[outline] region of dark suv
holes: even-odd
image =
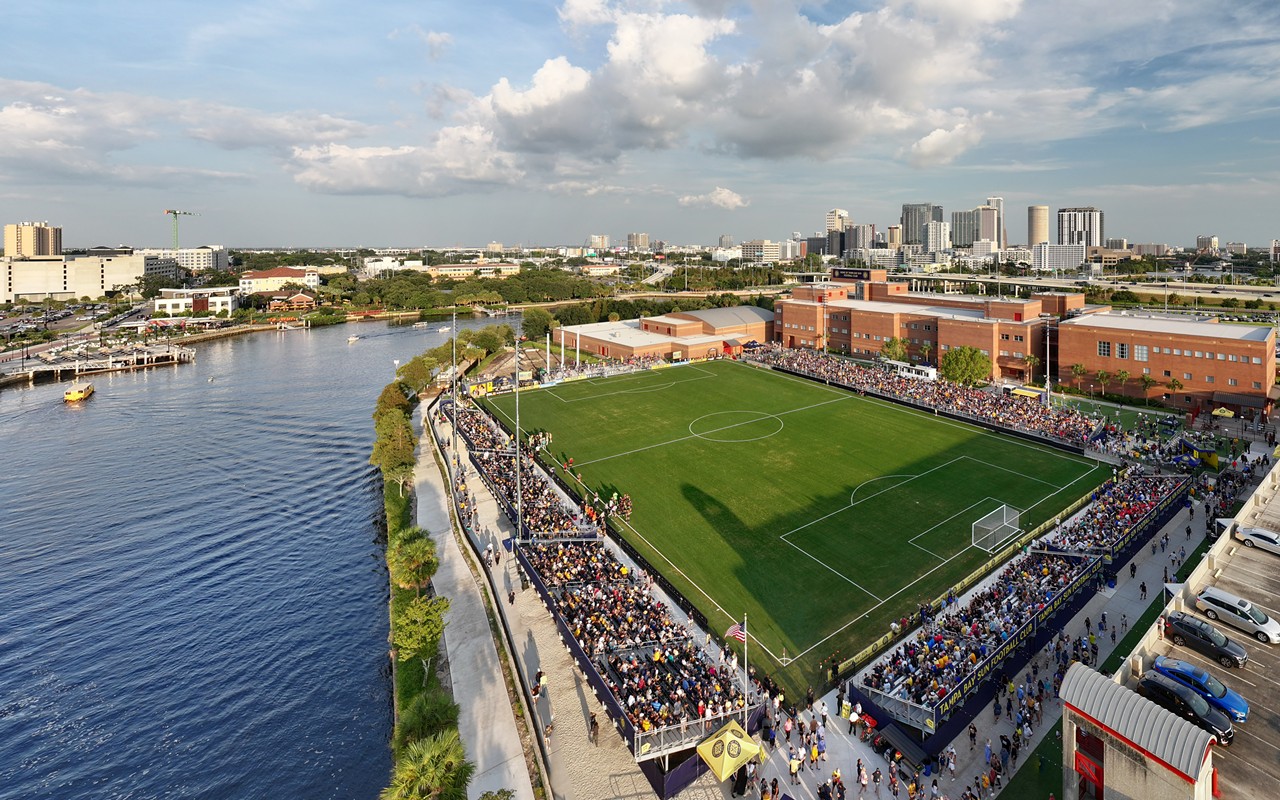
[[[1247,652],[1241,645],[1231,640],[1210,624],[1198,618],[1185,613],[1175,611],[1166,615],[1165,636],[1174,644],[1181,647],[1190,647],[1212,658],[1225,667],[1232,668],[1242,668],[1248,660]]]
[[[1228,717],[1221,711],[1213,707],[1199,694],[1159,673],[1152,670],[1145,673],[1135,689],[1140,695],[1215,735],[1221,744],[1229,746],[1234,736],[1233,725]]]

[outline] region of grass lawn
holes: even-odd
[[[1092,401],[1086,398],[1070,396],[1063,396],[1062,400],[1055,394],[1055,404],[1064,403],[1072,406],[1089,415],[1099,415],[1108,417],[1112,421],[1118,420],[1126,429],[1133,429],[1142,416],[1157,417],[1171,416],[1171,412],[1153,408],[1122,406]]]
[[[1049,518],[1111,474],[1093,461],[827,386],[731,362],[711,362],[597,380],[577,381],[521,394],[521,427],[552,432],[551,454],[562,463],[572,456],[574,478],[605,498],[616,492],[631,494],[635,513],[622,532],[720,630],[748,615],[752,663],[761,663],[793,689],[820,682],[820,662],[836,654],[846,658],[885,632],[889,623],[940,595],[987,559],[987,552],[971,546],[971,523],[1005,503],[1021,510],[1025,529]],[[485,401],[511,425],[515,399],[509,395]]]

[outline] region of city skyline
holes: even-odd
[[[146,2],[84,7],[67,3],[17,8],[9,17],[10,66],[0,73],[0,213],[6,220],[47,219],[66,230],[66,246],[169,244],[168,207],[199,212],[182,220],[182,243],[251,246],[574,244],[602,232],[619,242],[633,231],[672,243],[713,243],[721,233],[743,241],[819,231],[828,209],[846,208],[853,224],[894,225],[904,203],[934,203],[950,214],[1002,196],[1009,242],[1025,241],[1025,208],[1095,206],[1106,211],[1108,235],[1187,248],[1203,233],[1260,247],[1280,236],[1277,137],[1269,131],[1280,112],[1280,83],[1271,67],[1280,57],[1280,9],[1271,3],[1169,1],[1156,16],[1147,3],[1111,2],[1068,15],[1021,0],[889,0],[836,7],[826,4],[566,0],[560,5],[500,3],[380,3],[374,13],[336,3],[295,1],[185,8]],[[1195,42],[1170,53],[1167,42]]]

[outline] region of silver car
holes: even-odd
[[[1212,620],[1220,620],[1250,634],[1263,643],[1280,644],[1280,623],[1247,600],[1216,587],[1207,587],[1198,594],[1195,600],[1195,607]]]
[[[1280,555],[1280,534],[1269,530],[1258,528],[1238,528],[1235,532],[1234,537],[1241,541],[1245,547],[1256,548]]]

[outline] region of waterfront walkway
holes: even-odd
[[[460,707],[459,732],[469,758],[477,767],[467,793],[473,800],[488,791],[512,789],[516,800],[533,800],[534,796],[512,707],[509,700],[481,593],[452,530],[447,487],[436,461],[429,431],[420,444],[415,479],[417,524],[430,534],[437,548],[440,566],[432,581],[437,594],[450,599],[445,642],[454,699]]]

